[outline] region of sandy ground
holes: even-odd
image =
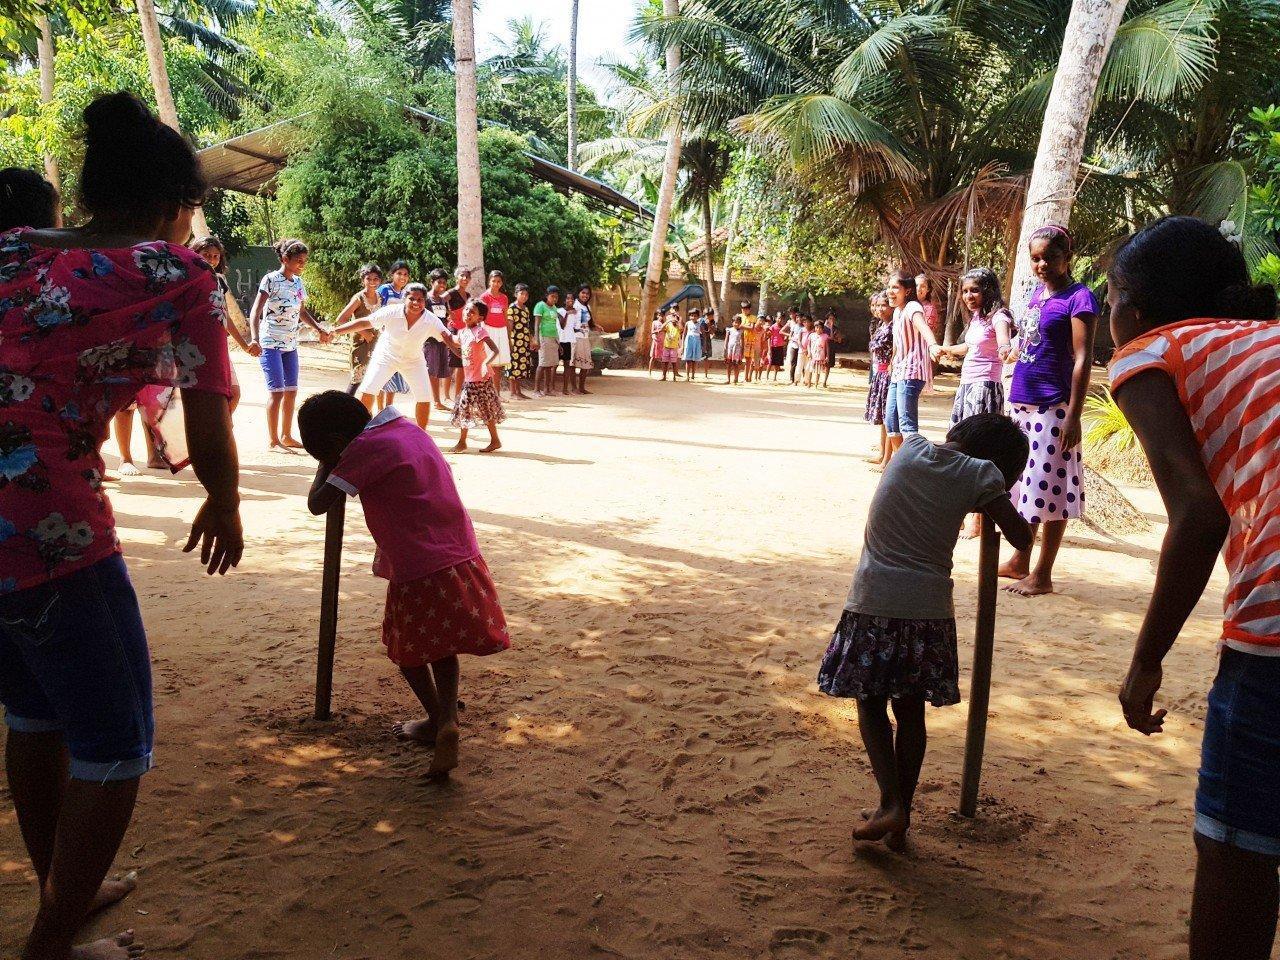
[[[1191,798],[1223,578],[1220,571],[1166,668],[1169,733],[1151,742],[1125,729],[1114,697],[1149,590],[1161,526],[1141,541],[1107,542],[1074,526],[1060,561],[1060,595],[1036,600],[1002,597],[986,771],[978,820],[955,816],[966,707],[929,712],[932,734],[910,855],[851,846],[849,828],[874,792],[850,705],[817,695],[814,674],[851,579],[875,477],[861,460],[876,433],[863,422],[862,374],[839,371],[825,394],[786,387],[661,384],[631,372],[591,381],[595,396],[514,405],[501,456],[450,455],[513,629],[514,649],[492,659],[463,661],[464,759],[450,784],[426,782],[427,755],[388,736],[390,722],[413,715],[411,698],[376,642],[385,586],[370,575],[371,546],[358,505],[348,511],[333,722],[311,720],[323,523],[305,511],[310,459],[265,453],[260,376],[238,360],[248,396],[238,415],[248,549],[239,570],[213,581],[177,549],[200,500],[194,480],[149,476],[119,484],[113,497],[152,642],[159,730],[157,762],[116,866],[141,873],[139,891],[93,925],[98,933],[133,925],[157,958],[452,958],[721,957],[1166,958],[1183,954],[1191,875]],[[7,797],[0,799],[0,953],[13,955],[33,908],[34,888]],[[956,561],[963,664],[971,654],[976,546],[962,543]],[[336,353],[305,355],[304,391],[343,382]],[[925,430],[940,436],[950,400],[928,400]],[[1158,514],[1158,499],[1143,490],[1139,505]]]

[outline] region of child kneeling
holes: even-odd
[[[996,523],[1015,547],[1031,541],[1031,529],[1014,508],[1007,493],[1021,475],[1028,457],[1028,441],[1013,420],[998,414],[978,414],[952,427],[945,443],[937,446],[918,434],[906,436],[897,455],[889,463],[872,501],[865,529],[865,544],[844,611],[821,665],[817,684],[824,694],[857,699],[860,731],[880,793],[879,805],[853,831],[854,840],[885,840],[892,849],[903,849],[926,745],[925,702],[939,707],[959,703],[957,638],[952,591],[953,553],[966,515],[979,510]],[[890,702],[898,724],[896,736],[886,710]]]
[[[373,418],[360,401],[336,390],[309,397],[298,413],[303,446],[320,463],[307,502],[312,514],[325,513],[342,495],[359,496],[376,546],[373,573],[389,581],[382,637],[388,653],[425,709],[427,717],[397,726],[400,737],[435,747],[428,775],[441,776],[457,766],[459,739],[457,710],[460,654],[483,656],[507,650],[511,642],[498,596],[446,460],[430,436],[390,405]]]

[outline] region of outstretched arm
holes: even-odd
[[[349,333],[357,333],[362,331],[375,329],[373,325],[367,318],[357,318],[343,323],[339,323],[331,332],[332,336],[340,336]]]
[[[1230,519],[1201,458],[1200,447],[1172,380],[1160,370],[1147,370],[1126,381],[1115,395],[1119,406],[1134,429],[1148,459],[1170,521],[1158,560],[1154,590],[1136,642],[1132,663],[1119,697],[1128,723],[1133,729],[1148,735],[1160,732],[1167,710],[1152,711],[1154,698],[1162,680],[1161,664],[1204,591],[1229,530]]]

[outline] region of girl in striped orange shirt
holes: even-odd
[[[1190,929],[1191,959],[1267,960],[1277,926],[1280,855],[1280,443],[1280,325],[1275,324],[1276,296],[1272,287],[1252,288],[1243,255],[1217,230],[1191,217],[1164,218],[1127,240],[1118,251],[1109,275],[1112,333],[1119,348],[1111,364],[1112,389],[1146,453],[1170,518],[1152,596],[1120,698],[1128,725],[1147,735],[1160,733],[1167,711],[1152,709],[1162,680],[1161,664],[1203,592],[1222,548],[1229,575],[1219,670],[1208,699],[1195,816],[1195,840],[1198,856]]]

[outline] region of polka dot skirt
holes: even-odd
[[[1061,446],[1066,416],[1066,405],[1039,406],[1011,403],[1011,416],[1029,439],[1030,451],[1027,466],[1020,480],[1010,495],[1021,516],[1030,523],[1081,518],[1084,510],[1084,499],[1082,451],[1080,446],[1068,451]]]

